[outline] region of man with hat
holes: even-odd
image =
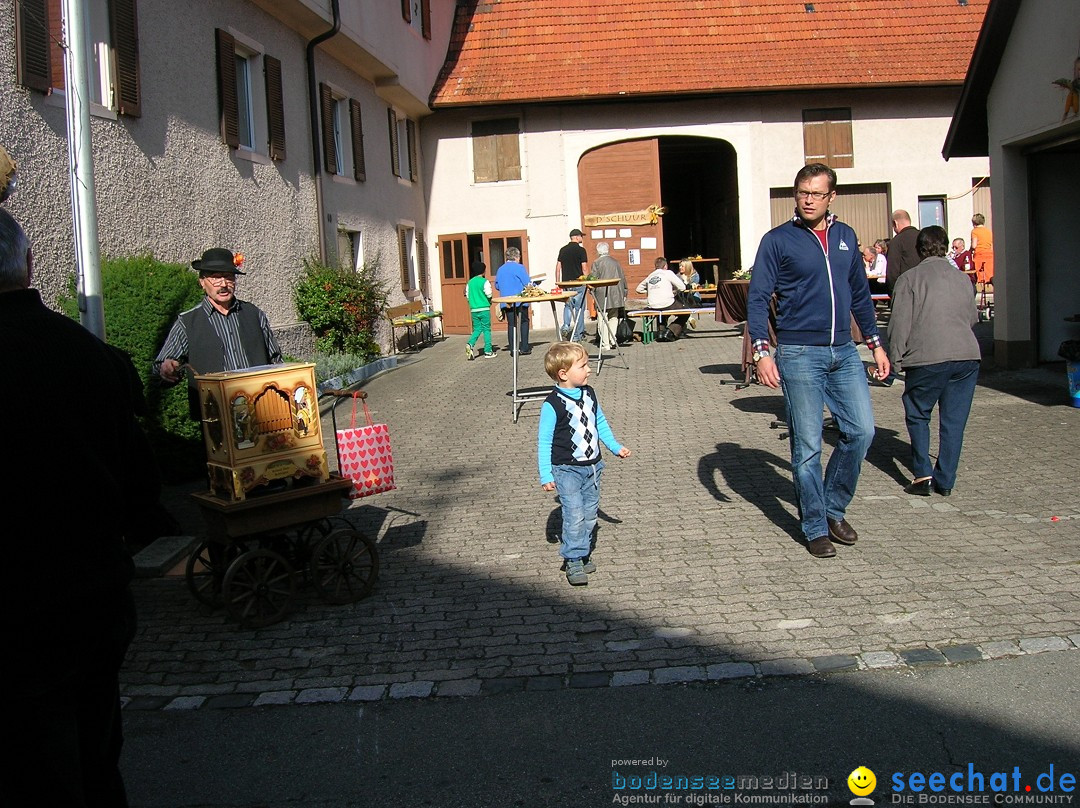
[[[570,242],[560,249],[556,267],[556,282],[576,280],[588,273],[588,256],[582,244],[584,233],[576,228],[570,231]],[[584,330],[584,320],[581,313],[585,298],[585,286],[578,288],[576,295],[565,302],[561,337],[564,341],[572,338],[575,342],[582,338]]]
[[[192,268],[199,272],[199,283],[205,293],[204,299],[197,305],[179,315],[154,363],[154,371],[169,385],[179,383],[185,364],[193,371],[189,376],[189,405],[192,418],[200,417],[194,374],[228,371],[256,366],[282,362],[282,355],[265,314],[253,304],[239,300],[235,295],[236,276],[244,274],[240,269],[244,259],[225,248],[213,248],[204,252],[202,258],[191,263]]]

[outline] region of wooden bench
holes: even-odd
[[[419,301],[413,301],[408,303],[388,308],[384,313],[391,327],[393,352],[397,354],[398,344],[398,338],[397,334],[399,329],[405,329],[409,350],[414,350],[426,344],[434,342],[434,333],[431,325],[433,320],[442,316],[442,312],[437,310],[423,311],[423,304]],[[414,344],[414,332],[418,338]]]
[[[648,344],[653,342],[657,335],[657,325],[661,316],[671,316],[711,314],[715,314],[715,307],[709,306],[707,307],[691,307],[656,310],[650,309],[628,310],[626,316],[632,318],[640,318],[642,323],[642,344]]]

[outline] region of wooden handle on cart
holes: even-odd
[[[347,391],[339,389],[327,389],[321,394],[341,398],[351,398],[356,397],[362,399],[366,399],[368,395],[365,391],[361,390],[357,391]]]

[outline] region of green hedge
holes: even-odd
[[[151,377],[151,364],[179,313],[195,305],[203,295],[195,273],[185,265],[162,263],[148,255],[103,260],[101,271],[106,341],[129,354],[143,382],[149,412],[143,425],[154,447],[164,479],[168,482],[192,479],[205,473],[205,458],[200,427],[188,415],[186,383],[167,388]],[[79,320],[74,280],[71,280],[68,295],[59,301],[64,314]]]

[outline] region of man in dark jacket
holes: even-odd
[[[189,374],[189,405],[191,417],[196,420],[201,417],[194,375],[233,370],[281,362],[282,355],[265,314],[253,304],[239,300],[235,295],[237,275],[245,274],[240,269],[244,259],[223,248],[214,248],[204,252],[202,258],[192,262],[191,266],[199,272],[199,282],[206,296],[197,306],[179,315],[154,363],[154,372],[169,385],[179,383],[185,364],[195,372]]]
[[[14,806],[126,806],[125,790],[118,766],[122,741],[118,673],[135,629],[135,611],[129,585],[135,567],[124,543],[136,517],[154,505],[161,486],[152,454],[134,416],[136,404],[126,356],[102,342],[76,322],[46,308],[31,281],[32,262],[28,242],[19,224],[0,208],[0,365],[5,369],[0,387],[12,427],[5,432],[5,448],[12,465],[5,479],[6,559],[11,571],[3,587],[2,624],[6,658],[0,685],[9,698],[5,711],[4,736],[8,738],[3,803]]]
[[[889,243],[887,255],[886,285],[887,291],[891,295],[894,287],[901,274],[919,264],[921,260],[916,249],[916,241],[920,230],[912,225],[909,213],[904,210],[896,210],[892,215],[892,224],[895,236]]]
[[[788,416],[793,475],[802,528],[810,554],[822,559],[836,555],[832,541],[852,545],[859,537],[845,518],[846,508],[853,498],[862,464],[875,432],[866,374],[851,334],[850,320],[852,313],[874,355],[878,379],[889,375],[889,361],[878,334],[875,313],[855,232],[827,211],[835,195],[836,173],[823,163],[805,165],[796,175],[794,186],[796,209],[793,219],[767,232],[760,243],[750,283],[747,309],[758,379],[771,388],[783,387]],[[840,439],[831,456],[823,480],[821,471],[822,413],[826,404],[840,429]],[[777,299],[776,358],[771,353],[769,302],[775,292]]]
[[[577,280],[588,273],[588,256],[582,244],[584,233],[576,228],[570,231],[570,241],[559,251],[556,267],[556,278],[558,283]],[[584,327],[583,309],[585,298],[585,286],[578,288],[576,296],[565,302],[563,316],[563,323],[560,333],[562,340],[579,340],[583,337]]]

